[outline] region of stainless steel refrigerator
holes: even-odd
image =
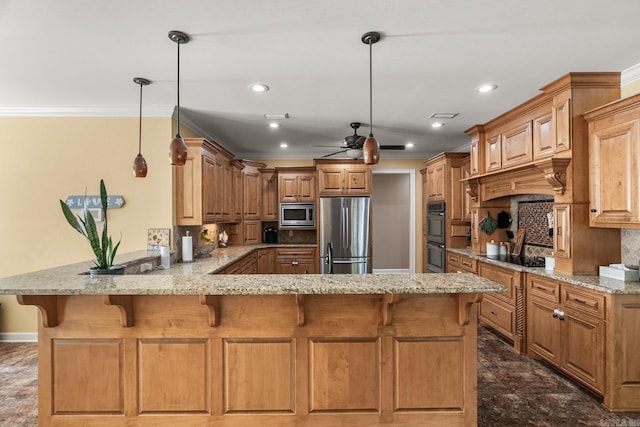
[[[319,234],[320,268],[322,274],[358,274],[371,273],[370,214],[370,197],[321,197],[319,205]]]

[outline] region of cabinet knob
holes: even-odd
[[[591,209],[590,212],[595,213],[598,211],[595,209]]]

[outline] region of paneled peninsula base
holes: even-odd
[[[312,426],[431,425],[462,426],[477,425],[477,303],[481,294],[403,294],[397,295],[279,295],[180,296],[18,296],[20,303],[36,305],[40,308],[39,347],[39,424],[43,426],[267,426]]]

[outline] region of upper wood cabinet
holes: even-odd
[[[555,149],[555,141],[552,135],[552,112],[544,112],[543,114],[534,118],[532,123],[533,131],[533,159],[536,160],[552,155]]]
[[[371,195],[371,168],[367,165],[353,161],[336,162],[338,161],[327,162],[316,160],[317,166],[319,195],[323,196],[358,195]]]
[[[552,108],[552,142],[554,152],[558,152],[565,151],[571,148],[572,134],[571,90],[564,90],[554,96]]]
[[[640,95],[636,95],[609,104],[589,112],[584,115],[589,124],[590,180],[590,225],[597,227],[628,228],[640,228]]]
[[[426,169],[426,175],[427,201],[431,202],[434,201],[441,201],[445,200],[445,173],[446,159],[442,157],[442,159],[428,165]]]
[[[260,171],[256,168],[250,167],[246,167],[243,171],[243,218],[246,220],[260,220],[261,216],[262,192],[262,183]]]
[[[285,169],[278,169],[278,198],[281,203],[304,202],[316,202],[316,175],[315,168],[305,168],[293,169],[287,168]]]
[[[233,156],[218,145],[202,138],[187,138],[185,141],[188,153],[185,165],[176,167],[176,225],[199,225],[216,222],[230,222],[234,202],[233,179],[232,167],[231,163]]]
[[[499,133],[487,137],[485,153],[486,155],[485,166],[486,173],[499,170],[502,168],[502,135]]]
[[[237,222],[242,220],[243,216],[243,173],[244,166],[239,162],[235,162],[232,166],[232,184],[233,200],[233,204],[231,212],[231,222]]]
[[[275,169],[264,169],[260,171],[261,175],[262,197],[262,202],[261,219],[264,221],[278,221],[278,191],[277,193],[278,185],[278,175]]]

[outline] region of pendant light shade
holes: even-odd
[[[177,132],[175,138],[171,141],[169,149],[169,159],[171,164],[179,166],[186,164],[187,154],[187,147],[180,133],[180,45],[188,43],[190,40],[189,36],[183,32],[179,31],[170,31],[168,37],[178,45],[177,52]]]
[[[361,38],[362,42],[369,45],[369,55],[370,59],[369,64],[369,77],[370,83],[369,87],[370,97],[370,132],[363,145],[363,156],[365,164],[376,164],[379,162],[380,154],[380,146],[373,134],[372,107],[372,45],[378,42],[382,36],[377,32],[367,32]]]
[[[142,90],[143,86],[149,85],[151,81],[147,79],[139,77],[135,77],[133,81],[140,86],[139,119],[139,152],[134,160],[133,167],[133,172],[135,177],[142,178],[146,177],[147,173],[147,163],[145,159],[141,153],[141,146],[142,124]]]

